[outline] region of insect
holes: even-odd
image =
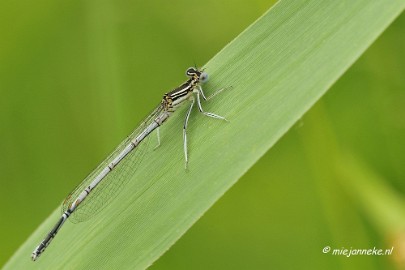
[[[185,166],[187,167],[188,160],[187,141],[187,127],[189,119],[193,106],[197,103],[198,110],[206,116],[227,121],[225,118],[216,114],[204,111],[201,104],[201,98],[207,100],[202,89],[201,84],[205,83],[208,79],[207,73],[194,67],[191,67],[186,70],[187,81],[178,87],[164,95],[162,100],[155,110],[143,121],[141,125],[137,128],[89,175],[76,188],[66,199],[62,207],[62,215],[56,224],[39,245],[33,251],[31,257],[34,262],[42,254],[61,228],[64,223],[69,217],[74,222],[79,222],[88,219],[93,214],[108,204],[108,200],[116,195],[120,187],[128,177],[132,173],[136,170],[141,161],[147,145],[149,136],[154,130],[157,130],[158,140],[160,146],[159,127],[183,104],[190,102],[191,104],[186,114],[183,127],[183,144],[185,159]]]

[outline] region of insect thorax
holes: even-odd
[[[178,107],[184,103],[184,101],[188,100],[192,94],[192,93],[194,89],[198,83],[198,80],[192,79],[190,79],[184,83],[180,86],[172,91],[167,93],[163,96],[162,104],[166,111],[173,111]]]

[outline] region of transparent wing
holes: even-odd
[[[75,210],[71,215],[69,220],[74,223],[85,221],[101,211],[123,188],[128,180],[133,176],[148,149],[150,135],[148,136],[133,150],[104,178]],[[129,144],[132,139],[139,135],[163,110],[163,106],[158,106],[116,149],[94,170],[67,196],[62,206],[62,213],[66,211],[70,205],[79,195],[108,164]]]

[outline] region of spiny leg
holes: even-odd
[[[184,145],[185,163],[185,167],[187,170],[188,160],[187,142],[187,136],[186,132],[189,118],[190,115],[195,102],[193,97],[191,104],[187,112],[186,117],[184,122],[183,131],[183,139]]]
[[[157,135],[157,139],[158,143],[154,148],[153,150],[157,149],[161,144],[160,135],[160,130],[158,126],[156,130]]]
[[[221,88],[217,90],[213,93],[207,97],[205,95],[203,91],[201,86],[199,85],[195,88],[197,88],[203,98],[203,99],[207,101],[211,99],[225,90],[230,89],[234,88],[231,86]]]
[[[205,95],[201,86],[202,85],[197,85],[196,87],[199,93],[200,93],[204,100],[208,100],[207,99]]]
[[[197,103],[199,111],[205,115],[205,116],[212,117],[212,118],[224,120],[228,122],[228,120],[224,117],[218,115],[210,112],[205,112],[202,107],[201,105],[200,94],[202,91],[201,87],[199,87],[199,88],[196,92],[197,99]]]

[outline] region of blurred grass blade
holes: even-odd
[[[68,268],[73,269],[143,269],[150,265],[160,256],[223,194],[315,103],[325,92],[403,10],[405,2],[397,0],[387,1],[362,0],[354,1],[281,1],[206,64],[211,80],[206,87],[207,94],[222,87],[233,86],[205,104],[205,109],[225,116],[232,122],[226,123],[206,118],[194,112],[190,120],[190,159],[189,170],[185,172],[182,152],[181,131],[185,107],[163,127],[162,147],[148,155],[136,177],[130,180],[126,188],[113,203],[91,221],[74,225],[69,223],[63,228],[44,255],[36,263],[30,262],[30,253],[59,217],[59,210],[55,211],[21,247],[8,262],[4,269],[29,269],[33,268],[50,269]],[[146,183],[150,183],[141,197],[133,195]]]
[[[405,204],[403,199],[391,186],[386,183],[389,183],[370,168],[364,164],[351,152],[346,150],[341,152],[336,167],[336,172],[340,175],[339,179],[345,189],[355,202],[359,204],[369,217],[369,220],[373,222],[374,226],[380,230],[382,235],[387,237],[392,237],[399,233],[404,234],[405,228]]]

